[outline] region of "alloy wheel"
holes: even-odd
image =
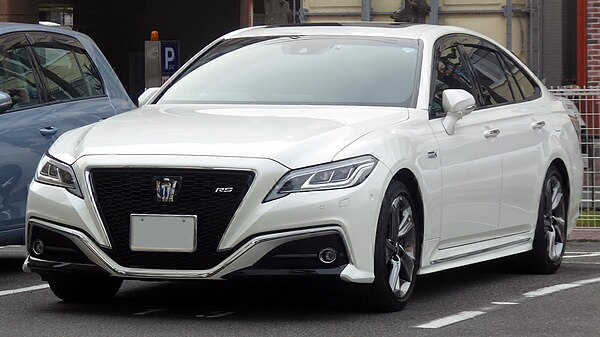
[[[545,183],[544,196],[545,201],[544,205],[544,230],[547,253],[551,261],[556,262],[560,260],[564,245],[566,241],[565,221],[566,207],[565,199],[560,180],[556,175],[552,175]]]
[[[389,229],[386,238],[386,262],[388,270],[388,282],[391,290],[397,298],[403,298],[408,292],[413,281],[415,265],[416,241],[415,225],[413,215],[413,210],[407,197],[401,195],[393,199],[390,209]]]

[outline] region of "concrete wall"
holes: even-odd
[[[37,23],[39,20],[39,9],[38,0],[0,0],[0,22],[14,22]]]

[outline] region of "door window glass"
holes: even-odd
[[[490,106],[507,103],[514,102],[514,98],[504,69],[496,53],[490,49],[476,46],[472,46],[466,45],[465,49],[475,72],[484,102],[483,103],[484,106]]]
[[[16,48],[8,50],[0,50],[0,90],[9,94],[12,98],[13,106],[7,111],[11,111],[39,104],[41,103],[35,75],[31,60],[25,48]]]
[[[103,89],[99,77],[87,55],[77,49],[53,47],[33,47],[42,68],[42,72],[46,79],[46,84],[51,101],[65,101],[69,100],[103,95]]]
[[[458,44],[448,46],[442,46],[440,51],[436,59],[435,69],[436,73],[435,85],[433,98],[431,106],[432,114],[432,118],[440,117],[445,115],[442,105],[442,92],[446,89],[463,89],[473,94],[473,86],[469,74],[466,69],[465,64],[458,49]]]

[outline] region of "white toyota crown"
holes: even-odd
[[[289,275],[335,277],[354,284],[371,310],[391,311],[403,308],[414,289],[416,276],[516,254],[533,273],[553,273],[561,265],[567,235],[576,225],[582,187],[582,163],[578,138],[577,108],[552,96],[527,67],[506,49],[476,32],[454,27],[404,24],[327,24],[321,25],[245,28],[224,36],[203,49],[160,89],[151,89],[139,98],[143,107],[61,136],[42,160],[30,188],[27,215],[28,256],[23,270],[39,273],[58,297],[66,301],[100,300],[114,296],[124,279],[173,280],[233,279],[237,277]]]

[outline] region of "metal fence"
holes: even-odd
[[[600,228],[600,87],[592,88],[550,88],[550,90],[555,96],[568,98],[578,107],[583,122],[581,136],[581,147],[584,164],[583,191],[580,209],[580,215],[577,224],[577,228]]]

